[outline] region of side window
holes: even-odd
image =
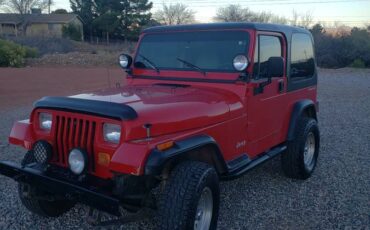
[[[314,58],[314,54],[312,41],[309,35],[301,33],[297,33],[292,35],[291,55],[290,78],[293,80],[300,80],[310,78],[314,75],[315,67]]]
[[[266,78],[267,76],[267,64],[269,58],[272,57],[277,57],[282,56],[282,47],[280,38],[276,36],[260,35],[259,34],[256,44],[256,48],[254,57],[254,61],[253,76],[255,79]]]

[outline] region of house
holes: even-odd
[[[20,15],[22,14],[0,14],[0,36],[34,36],[38,37],[42,36],[55,37],[63,37],[63,27],[67,27],[73,25],[77,27],[81,33],[81,38],[83,41],[83,21],[78,15],[74,14],[47,14],[35,13]]]

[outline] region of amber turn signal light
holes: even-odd
[[[98,155],[98,164],[105,166],[108,166],[110,162],[110,156],[109,154],[100,152]]]
[[[157,149],[161,151],[164,151],[174,146],[174,141],[170,141],[157,145]]]

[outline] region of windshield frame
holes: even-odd
[[[234,31],[245,32],[247,35],[246,39],[249,39],[249,45],[248,43],[246,49],[243,53],[239,53],[235,55],[245,54],[250,61],[251,59],[251,55],[253,50],[254,36],[254,30],[248,29],[224,29],[220,30],[214,29],[208,29],[206,30],[195,30],[173,31],[164,32],[148,33],[143,33],[140,37],[134,56],[133,66],[132,69],[135,70],[140,70],[140,72],[153,72],[151,68],[141,68],[134,65],[138,58],[142,42],[145,36],[156,34],[176,33],[180,33],[203,32],[218,32],[223,31],[221,32]],[[167,72],[185,72],[189,73],[190,72],[194,72],[200,74],[199,72],[191,68],[166,68],[158,67],[161,73]],[[230,74],[238,74],[242,73],[236,70],[214,69],[208,69],[203,69],[207,74],[207,75],[211,75],[219,73]],[[232,60],[229,61],[232,62]],[[160,75],[162,74],[157,74]]]

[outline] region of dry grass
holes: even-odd
[[[63,66],[86,67],[90,67],[95,66],[104,67],[117,66],[118,61],[117,60],[118,56],[122,53],[132,54],[134,51],[136,43],[126,42],[118,44],[108,45],[93,45],[88,43],[80,42],[73,42],[74,47],[73,52],[63,53],[54,53],[46,54],[39,58],[33,59],[28,59],[26,63],[27,66],[38,67],[48,67]]]

